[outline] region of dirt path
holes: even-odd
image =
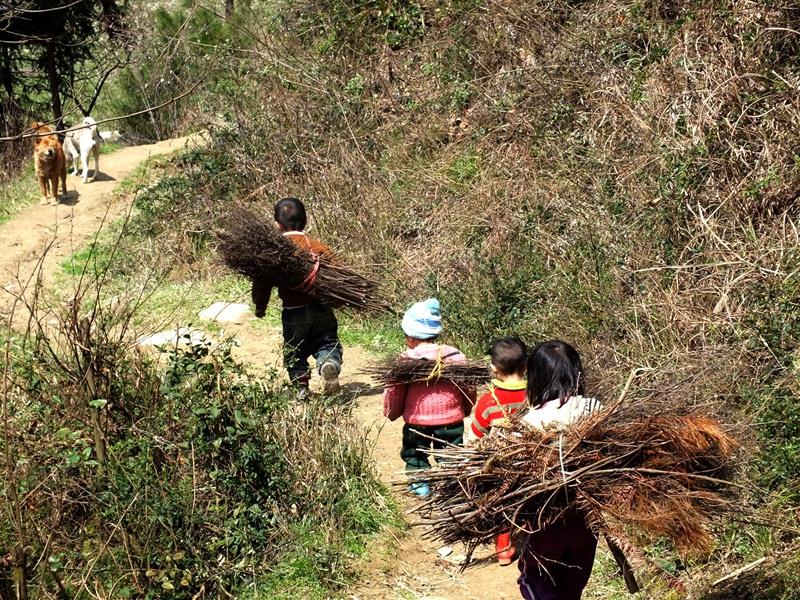
[[[501,568],[494,558],[492,548],[482,548],[474,557],[477,562],[463,573],[458,572],[464,548],[454,547],[450,555],[442,557],[437,553],[441,546],[423,538],[424,528],[408,526],[394,545],[388,544],[383,549],[379,543],[362,569],[364,579],[346,595],[353,600],[508,600],[520,598],[516,580],[518,573],[516,563]],[[346,346],[344,366],[340,379],[344,391],[355,403],[355,414],[371,434],[374,444],[373,456],[383,481],[389,484],[403,479],[404,462],[399,457],[403,420],[389,422],[383,415],[382,390],[360,371],[372,358],[363,348]],[[234,329],[228,328],[227,333],[234,333],[240,345],[236,352],[239,357],[254,364],[280,367],[280,358],[277,352],[281,338],[280,331],[276,328],[265,335],[263,329],[256,331],[246,323]],[[396,497],[405,511],[416,501],[410,494],[396,491]],[[315,374],[311,384],[313,389],[320,384]]]
[[[0,323],[7,317],[15,296],[24,291],[25,283],[37,270],[37,265],[42,262],[41,272],[45,289],[50,289],[60,263],[89,242],[105,219],[112,220],[128,207],[112,194],[117,184],[132,173],[137,166],[151,157],[202,142],[196,139],[181,138],[150,145],[125,148],[101,157],[101,176],[94,182],[83,185],[78,177],[68,176],[69,193],[58,206],[31,206],[0,228],[0,284],[6,293],[0,295]],[[363,567],[364,577],[361,583],[346,595],[354,600],[400,599],[433,600],[504,600],[520,597],[515,582],[517,572],[516,565],[502,568],[496,564],[489,548],[477,553],[480,563],[463,574],[459,573],[458,561],[464,549],[454,548],[448,557],[440,557],[437,553],[439,546],[423,539],[421,528],[408,528],[394,544],[376,544],[373,552]],[[399,456],[402,422],[389,423],[383,416],[382,391],[359,372],[370,358],[362,348],[345,348],[345,362],[341,380],[346,394],[350,394],[355,404],[355,414],[370,431],[374,441],[374,457],[383,480],[388,484],[401,478],[404,465]],[[267,331],[246,323],[226,331],[236,334],[241,346],[236,350],[239,357],[254,364],[279,366],[280,332],[276,329]],[[398,500],[406,510],[415,501],[409,494],[397,493]],[[206,307],[190,307],[196,312]],[[44,249],[49,248],[43,260]]]
[[[20,294],[26,283],[34,273],[47,247],[41,270],[44,286],[48,288],[60,262],[84,246],[96,232],[106,216],[112,219],[127,207],[121,202],[116,202],[113,192],[118,183],[130,175],[138,165],[158,155],[175,151],[188,145],[200,143],[201,138],[183,137],[148,145],[126,147],[100,157],[100,173],[94,182],[83,184],[79,176],[67,175],[68,194],[61,197],[59,205],[37,205],[28,207],[13,219],[0,227],[0,287],[7,293],[0,294],[0,322],[5,318],[12,305],[14,296]]]
[[[519,572],[515,563],[506,567],[499,567],[493,555],[493,548],[481,548],[474,555],[476,562],[463,573],[459,573],[464,550],[460,547],[453,547],[450,555],[442,557],[438,553],[441,546],[423,538],[424,528],[411,527],[400,540],[393,555],[378,561],[372,573],[367,572],[367,580],[350,595],[353,600],[399,599],[450,600],[507,600],[520,598],[519,589],[515,582]],[[369,391],[359,396],[356,414],[375,436],[374,456],[383,480],[387,482],[402,480],[404,464],[399,455],[402,435],[402,419],[390,423],[383,415],[382,390],[371,388],[365,377],[357,375],[357,370],[366,359],[362,352],[352,351],[348,357],[350,364],[345,364],[342,380],[345,384],[356,384]],[[399,494],[398,498],[405,509],[411,508],[416,500],[409,494]]]

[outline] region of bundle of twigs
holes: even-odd
[[[472,360],[456,363],[398,356],[382,362],[373,363],[362,369],[362,373],[368,375],[377,383],[385,387],[398,384],[418,382],[430,382],[434,383],[439,380],[447,380],[461,387],[475,387],[490,382],[491,374],[488,364],[483,361]]]
[[[303,292],[331,306],[378,311],[391,311],[389,304],[379,296],[377,281],[364,276],[324,254],[317,257],[299,248],[278,231],[271,220],[252,210],[239,205],[231,208],[217,233],[218,243],[217,248],[225,265],[232,270],[252,280],[268,285],[289,287]]]
[[[508,428],[495,431],[474,447],[455,447],[433,452],[440,466],[413,476],[412,481],[430,481],[432,490],[429,500],[415,509],[432,527],[429,534],[447,543],[464,542],[470,555],[478,545],[491,542],[499,533],[510,529],[533,531],[559,518],[567,508],[584,511],[595,532],[614,538],[629,525],[647,539],[667,537],[682,551],[707,552],[712,542],[707,526],[713,515],[735,508],[726,471],[737,443],[717,421],[699,415],[641,417],[639,410],[631,416],[613,406],[560,431],[539,431],[514,418]]]

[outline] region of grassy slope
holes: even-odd
[[[24,169],[22,174],[11,181],[6,182],[0,185],[0,224],[4,223],[8,221],[21,210],[39,200],[39,193],[38,184],[34,172],[33,164],[32,163]]]
[[[601,396],[615,397],[633,366],[652,368],[631,390],[630,401],[714,402],[721,414],[746,423],[764,443],[760,450],[748,445],[748,467],[779,521],[797,510],[800,463],[797,440],[800,329],[797,188],[798,95],[800,14],[791,2],[774,2],[762,10],[732,2],[492,2],[470,1],[353,4],[339,0],[294,10],[289,3],[274,4],[269,15],[246,12],[220,29],[208,28],[209,14],[192,22],[213,46],[215,34],[259,55],[231,50],[202,101],[217,107],[225,126],[215,123],[215,141],[208,150],[189,156],[149,195],[145,208],[149,223],[184,223],[182,231],[136,224],[196,271],[206,271],[208,231],[230,200],[244,198],[268,209],[275,198],[291,193],[309,202],[313,228],[352,261],[381,265],[400,306],[430,293],[442,297],[451,338],[477,355],[493,337],[515,331],[533,342],[555,336],[575,342],[588,359],[590,383]],[[732,525],[723,528],[715,555],[683,576],[697,586],[770,550],[780,557],[792,536]],[[789,598],[797,586],[790,559],[758,587],[766,598]],[[652,556],[668,570],[684,574],[682,561],[655,545]],[[230,81],[232,63],[239,79]]]

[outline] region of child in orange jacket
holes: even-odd
[[[278,286],[278,294],[283,303],[282,322],[284,345],[284,363],[292,383],[297,389],[299,399],[307,398],[310,376],[308,360],[312,355],[315,359],[326,393],[336,393],[340,387],[338,381],[343,359],[343,349],[338,337],[338,323],[331,307],[322,303],[302,290],[285,286]],[[280,200],[274,207],[274,220],[279,231],[301,249],[314,255],[334,256],[331,249],[305,233],[307,219],[305,207],[299,199],[288,197]],[[255,305],[255,317],[264,317],[273,287],[260,281],[253,281],[252,298]]]
[[[508,417],[527,408],[526,393],[527,382],[525,375],[527,363],[527,348],[523,341],[516,337],[509,337],[494,341],[489,352],[491,359],[490,367],[494,376],[488,392],[483,395],[476,404],[471,426],[472,432],[477,439],[489,433],[494,421]],[[511,542],[510,532],[505,532],[496,538],[495,547],[498,562],[502,565],[510,565],[515,555],[515,549]]]

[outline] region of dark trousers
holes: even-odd
[[[343,350],[338,338],[338,324],[332,309],[327,305],[316,304],[305,307],[282,310],[282,321],[284,345],[284,364],[293,383],[300,385],[307,385],[310,377],[308,359],[312,355],[316,360],[319,367],[326,361],[331,361],[341,368]]]
[[[592,570],[597,544],[597,538],[588,527],[582,514],[575,511],[569,511],[559,520],[539,531],[530,535],[524,543],[519,563],[520,575],[518,582],[522,596],[525,600],[580,600],[583,590],[587,584]]]
[[[444,448],[450,444],[455,445],[462,445],[463,441],[464,428],[463,421],[454,424],[431,426],[422,426],[405,424],[403,428],[401,457],[406,463],[407,470],[422,469],[431,467],[427,450]]]

